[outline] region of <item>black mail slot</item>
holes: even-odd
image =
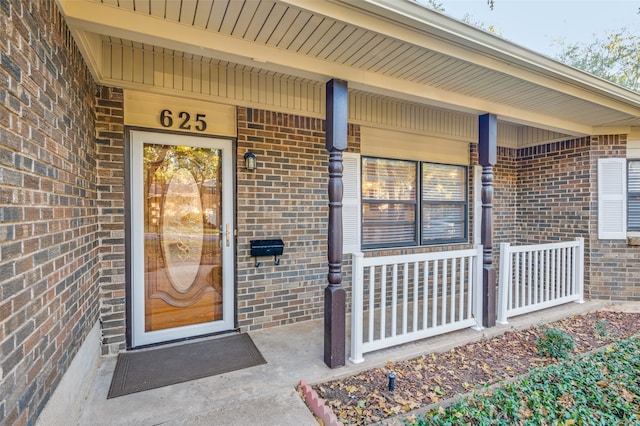
[[[283,254],[284,244],[283,239],[270,239],[266,240],[251,240],[251,257],[268,256],[279,256]]]

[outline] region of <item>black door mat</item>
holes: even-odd
[[[111,398],[179,383],[238,370],[267,363],[247,333],[225,337],[155,349],[122,353],[118,355],[117,362],[107,398]]]

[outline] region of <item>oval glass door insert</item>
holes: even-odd
[[[196,279],[199,272],[203,246],[204,225],[201,199],[199,187],[191,172],[185,168],[179,168],[172,177],[165,192],[161,212],[161,246],[167,274],[172,286],[181,293],[187,292]]]

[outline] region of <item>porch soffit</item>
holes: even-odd
[[[602,81],[476,29],[423,8],[409,1],[363,0],[324,1],[306,0],[271,0],[239,2],[231,0],[158,1],[148,0],[57,0],[96,77],[100,82],[102,61],[101,41],[107,38],[112,43],[132,44],[144,50],[169,49],[176,55],[190,55],[202,62],[223,61],[261,73],[277,73],[292,79],[323,82],[331,78],[341,78],[349,81],[350,87],[371,93],[473,114],[494,113],[503,121],[577,136],[593,133],[593,128],[640,126],[640,95]]]

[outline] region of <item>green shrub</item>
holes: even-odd
[[[608,333],[607,329],[609,325],[609,322],[600,320],[595,323],[595,328],[596,334],[600,337],[606,337]]]
[[[466,399],[459,400],[447,408],[437,407],[412,421],[406,421],[405,425],[418,426],[493,425],[581,425],[589,426],[616,425],[640,425],[640,382],[638,378],[640,371],[640,336],[615,344],[609,345],[594,353],[533,370],[530,374],[517,381],[496,389],[490,389]]]
[[[574,345],[573,338],[564,331],[556,328],[549,328],[544,330],[544,333],[537,339],[537,348],[539,353],[544,356],[552,357],[558,359],[562,358],[563,359],[568,357],[570,351],[574,350]]]

